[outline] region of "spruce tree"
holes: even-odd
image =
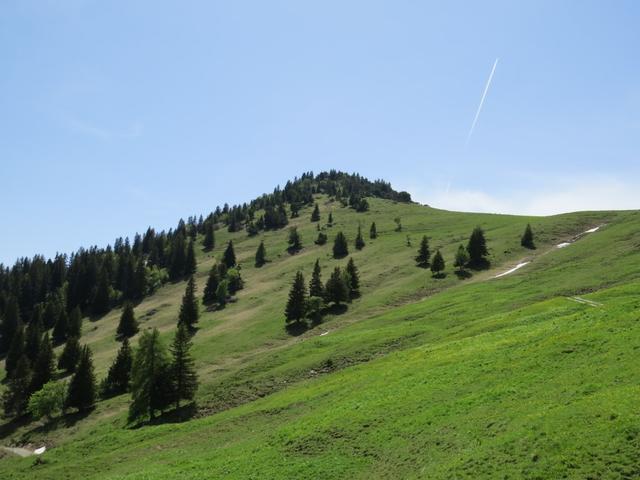
[[[102,398],[107,398],[125,393],[130,390],[131,372],[133,359],[131,350],[128,339],[125,338],[110,368],[106,377],[101,383],[100,390],[100,394]]]
[[[82,313],[79,306],[77,306],[70,312],[68,326],[66,333],[67,337],[73,336],[77,337],[81,337],[82,325]]]
[[[203,246],[206,251],[212,250],[215,246],[215,238],[213,221],[206,221],[204,225],[205,233],[204,235]]]
[[[454,263],[454,267],[456,267],[458,271],[462,272],[469,260],[469,257],[467,251],[463,245],[460,245],[456,253]]]
[[[157,410],[163,411],[168,407],[173,395],[170,380],[170,366],[165,346],[161,342],[157,328],[152,331],[146,331],[140,336],[138,348],[133,359],[131,373],[131,389],[132,399],[129,409],[129,421],[134,421],[142,419],[147,416],[152,420]]]
[[[96,398],[96,383],[91,351],[87,345],[82,347],[79,361],[75,372],[69,384],[65,404],[65,408],[76,408],[81,412],[89,410],[94,406]]]
[[[342,258],[348,255],[348,246],[346,238],[341,230],[339,231],[336,236],[334,240],[333,251],[333,258]]]
[[[134,307],[131,302],[126,302],[123,309],[117,329],[116,334],[116,339],[119,340],[129,338],[137,334],[139,330],[139,327],[135,317]]]
[[[180,400],[190,401],[194,399],[198,385],[198,381],[194,361],[190,353],[190,349],[192,345],[189,332],[184,324],[180,324],[177,329],[171,348],[172,359],[171,370],[171,382],[176,404],[176,408],[180,408]]]
[[[431,271],[434,277],[440,277],[441,273],[445,268],[445,262],[443,257],[440,252],[440,250],[436,250],[431,263]]]
[[[78,337],[69,337],[66,342],[62,352],[58,359],[58,369],[65,371],[67,373],[74,373],[80,358],[81,349]]]
[[[225,279],[219,282],[219,284],[216,290],[216,300],[220,307],[224,307],[227,303],[228,291],[228,281]]]
[[[331,227],[333,226],[333,217],[332,212],[330,212],[328,218],[327,226]]]
[[[313,271],[309,287],[309,296],[324,297],[324,286],[321,279],[321,268],[318,260],[316,260]]]
[[[314,209],[311,216],[311,222],[318,222],[320,219],[320,212],[319,207],[317,203],[315,203]]]
[[[14,296],[10,296],[5,306],[4,315],[0,315],[0,354],[7,352],[12,342],[13,337],[20,324],[20,308],[17,300]]]
[[[327,235],[323,232],[319,231],[317,239],[313,242],[318,245],[322,245],[326,244],[327,240]]]
[[[350,298],[357,298],[360,294],[360,286],[359,273],[357,268],[354,263],[353,258],[350,258],[348,262],[345,270],[349,276],[349,281],[347,286],[349,290],[349,294]]]
[[[264,241],[261,241],[257,249],[255,257],[255,266],[259,268],[260,267],[264,265],[266,261],[266,250],[264,245]]]
[[[376,239],[377,237],[377,232],[376,223],[374,222],[373,221],[370,228],[369,235],[370,239]]]
[[[186,255],[185,252],[185,238],[182,231],[177,231],[171,242],[171,255],[169,265],[169,277],[173,282],[184,276]]]
[[[110,289],[109,280],[105,268],[103,268],[100,273],[98,281],[91,306],[91,311],[96,315],[102,315],[108,312],[110,307]]]
[[[52,334],[54,342],[57,344],[61,344],[63,342],[68,338],[69,318],[67,313],[64,307],[61,307],[59,310],[58,318],[54,326]]]
[[[179,314],[179,324],[184,324],[188,329],[192,330],[198,321],[199,315],[199,306],[195,294],[196,289],[194,277],[190,276],[188,283],[183,296]]]
[[[191,275],[195,273],[197,266],[196,262],[194,246],[194,241],[190,240],[187,246],[187,252],[185,262],[185,275]]]
[[[55,370],[55,361],[53,349],[48,333],[46,333],[41,343],[41,347],[35,362],[33,365],[33,374],[30,387],[31,392],[35,392],[41,389],[43,385],[52,380]]]
[[[27,327],[25,333],[25,345],[24,352],[32,365],[34,363],[40,350],[42,339],[43,330],[41,318],[36,319],[31,321]]]
[[[147,291],[148,285],[148,274],[146,265],[142,256],[140,256],[137,262],[135,270],[133,277],[133,286],[131,294],[131,298],[136,299],[140,299],[144,296]]]
[[[429,267],[430,251],[428,239],[425,234],[422,238],[418,252],[418,254],[415,258],[417,265],[423,268]]]
[[[288,245],[288,249],[289,253],[295,253],[299,251],[302,247],[301,238],[298,232],[296,227],[291,227],[289,230]]]
[[[19,325],[13,336],[9,349],[6,356],[5,363],[6,376],[10,379],[13,377],[14,372],[21,357],[24,356],[28,359],[25,354],[25,331],[23,326]]]
[[[489,254],[486,246],[486,240],[482,228],[478,226],[473,231],[469,239],[467,247],[467,251],[469,255],[469,265],[474,268],[482,268],[488,264],[486,257]]]
[[[43,329],[50,329],[54,327],[59,316],[59,305],[55,297],[51,296],[47,300],[43,316]]]
[[[216,301],[216,291],[219,285],[219,281],[218,268],[214,264],[210,270],[206,285],[203,294],[203,304],[210,304]]]
[[[365,242],[362,235],[361,228],[359,225],[357,235],[355,241],[355,247],[357,250],[361,250],[365,246]]]
[[[228,243],[227,247],[224,252],[223,257],[223,262],[226,266],[227,268],[231,268],[235,266],[236,264],[236,258],[235,254],[232,240],[231,239]]]
[[[286,323],[296,322],[297,323],[306,316],[306,297],[307,299],[306,286],[302,272],[298,271],[296,274],[295,278],[290,290],[288,299],[285,310]]]
[[[524,232],[521,238],[521,246],[522,246],[529,249],[535,249],[534,237],[532,229],[530,225],[531,224],[527,224]]]
[[[25,413],[30,393],[30,388],[32,372],[26,355],[22,355],[18,360],[12,377],[8,382],[8,386],[3,395],[3,407],[5,415],[9,416],[13,414],[16,416],[20,416]]]
[[[325,285],[325,297],[328,302],[332,302],[338,305],[342,302],[345,302],[349,300],[349,291],[347,286],[344,282],[342,273],[339,267],[336,267]]]

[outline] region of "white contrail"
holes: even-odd
[[[499,58],[496,58],[494,63],[483,93],[474,119],[467,138],[466,144],[468,144],[472,135],[478,119],[480,113],[486,96],[492,80]]]

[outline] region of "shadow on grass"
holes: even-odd
[[[438,272],[440,273],[436,273],[432,274],[432,277],[436,279],[444,279],[446,277],[446,273],[442,272]]]
[[[472,273],[466,270],[455,270],[454,273],[460,280],[468,279],[472,277]]]
[[[18,429],[27,425],[31,422],[31,417],[25,414],[19,417],[15,417],[10,420],[6,423],[0,425],[0,438],[5,438],[15,433]]]
[[[485,259],[472,263],[470,263],[466,266],[469,268],[476,271],[489,269],[491,265],[489,261]]]
[[[35,427],[32,431],[32,433],[41,434],[50,432],[62,428],[67,428],[75,426],[80,421],[88,417],[93,412],[95,408],[92,408],[87,410],[64,414],[49,420],[42,425]]]
[[[145,426],[154,425],[172,424],[177,423],[182,423],[191,419],[195,416],[198,410],[196,402],[192,402],[175,409],[174,409],[161,413],[160,415],[148,420],[131,425],[131,429],[137,429]]]
[[[325,309],[325,313],[330,314],[336,315],[340,315],[344,314],[347,310],[348,308],[347,304],[332,304]]]
[[[297,336],[301,335],[306,332],[309,328],[308,324],[304,321],[300,321],[285,325],[285,328],[288,334],[293,336]]]

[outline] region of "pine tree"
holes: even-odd
[[[309,296],[324,297],[324,286],[321,279],[321,268],[318,260],[316,260],[313,271],[309,287]]]
[[[151,331],[144,331],[140,337],[138,348],[132,362],[131,377],[131,387],[132,399],[129,409],[129,421],[139,420],[147,416],[152,420],[157,410],[163,411],[168,407],[173,395],[170,382],[170,366],[166,350],[160,339],[158,329]]]
[[[320,212],[319,207],[317,203],[315,203],[314,209],[311,216],[311,222],[318,222],[320,219]]]
[[[6,303],[5,308],[4,315],[0,315],[0,354],[8,351],[12,342],[13,337],[19,326],[20,322],[20,310],[18,302],[15,297],[11,296]]]
[[[35,362],[33,365],[33,374],[30,387],[31,392],[35,392],[39,390],[48,382],[52,380],[55,369],[55,361],[53,349],[48,333],[46,333],[41,343],[41,347]]]
[[[306,299],[307,298],[305,282],[302,272],[298,271],[292,284],[285,310],[286,323],[295,322],[297,323],[306,316]]]
[[[476,268],[480,268],[485,266],[489,263],[486,258],[488,251],[486,245],[486,240],[482,228],[478,226],[473,231],[469,239],[467,247],[467,251],[469,255],[469,266]]]
[[[521,238],[521,245],[526,248],[531,249],[535,249],[534,237],[532,229],[529,223],[527,225],[523,234]]]
[[[423,268],[429,267],[430,251],[428,239],[425,234],[422,238],[418,252],[418,254],[415,258],[417,265]]]
[[[81,348],[77,337],[69,337],[66,342],[62,352],[58,359],[58,369],[63,370],[67,373],[74,373],[80,358]]]
[[[94,406],[96,398],[96,383],[91,351],[87,345],[82,347],[79,361],[75,372],[69,384],[65,404],[65,408],[76,408],[81,412],[89,410]]]
[[[346,238],[341,230],[339,231],[336,236],[334,240],[333,251],[333,258],[342,258],[348,255],[348,246]]]
[[[330,212],[328,218],[327,226],[331,227],[333,226],[333,219],[332,212]]]
[[[218,287],[219,283],[219,279],[218,270],[215,264],[210,270],[206,285],[203,294],[203,304],[210,304],[216,301],[216,291]]]
[[[9,379],[8,386],[3,395],[3,408],[6,416],[12,415],[20,416],[26,411],[28,399],[31,392],[29,388],[31,381],[32,372],[30,366],[29,361],[24,354],[18,360],[12,378]]]
[[[438,277],[441,276],[441,272],[445,269],[445,264],[444,259],[440,252],[440,250],[436,250],[431,263],[431,271],[434,277]]]
[[[228,281],[225,279],[219,282],[219,284],[216,290],[216,300],[220,307],[224,307],[227,303],[228,291]]]
[[[354,263],[353,258],[350,258],[348,262],[345,270],[349,276],[349,281],[347,285],[349,290],[349,294],[350,298],[357,298],[360,294],[360,286],[359,273],[357,268]]]
[[[121,340],[132,337],[138,333],[139,327],[135,317],[134,307],[131,302],[125,302],[116,333],[116,339]]]
[[[231,239],[228,243],[226,250],[224,251],[223,258],[223,262],[226,266],[227,268],[231,268],[235,266],[236,264],[236,258],[235,254],[232,240]]]
[[[185,249],[185,238],[182,231],[178,231],[173,238],[171,242],[171,256],[169,264],[169,276],[172,281],[175,281],[184,276],[185,270],[185,262],[186,258]]]
[[[131,299],[140,299],[144,296],[147,291],[148,285],[148,271],[142,256],[138,259],[133,277],[133,286],[131,294]]]
[[[342,273],[339,267],[336,266],[325,286],[325,297],[328,302],[334,302],[337,306],[342,302],[348,301],[349,297],[349,291],[347,286],[344,282]]]
[[[18,362],[22,356],[25,356],[25,331],[23,326],[19,325],[13,336],[5,361],[5,369],[7,373],[7,378],[12,378]]]
[[[319,231],[317,239],[313,242],[318,245],[322,245],[326,244],[327,240],[327,235],[323,232]]]
[[[32,320],[27,327],[25,333],[25,343],[24,352],[32,365],[34,363],[40,350],[42,340],[43,328],[41,319],[37,318]]]
[[[176,404],[176,408],[180,408],[180,400],[192,401],[195,396],[198,385],[198,381],[193,358],[190,353],[191,344],[189,332],[184,324],[180,324],[177,329],[171,349],[171,353],[173,358],[171,366],[171,380]]]
[[[61,344],[63,342],[68,338],[69,318],[67,313],[64,307],[61,307],[59,310],[58,318],[54,326],[52,334],[54,342],[57,344]]]
[[[365,242],[362,235],[361,228],[362,227],[358,226],[358,232],[355,241],[355,247],[357,250],[361,250],[365,246]]]
[[[66,333],[67,337],[73,336],[77,337],[81,337],[82,325],[82,313],[79,307],[77,306],[70,312],[68,326]]]
[[[195,273],[197,266],[196,262],[194,246],[194,241],[190,240],[187,246],[187,251],[185,263],[185,275],[191,275]]]
[[[212,250],[215,246],[215,238],[213,221],[206,221],[204,224],[205,233],[204,235],[203,246],[206,251]]]
[[[259,267],[263,266],[266,262],[266,250],[264,245],[264,241],[261,241],[256,252],[255,259],[255,266],[259,268]]]
[[[131,350],[128,339],[125,338],[112,364],[109,369],[107,376],[101,383],[100,390],[100,394],[102,398],[107,398],[125,393],[130,390],[131,372],[133,359]]]
[[[226,279],[228,283],[228,291],[230,295],[234,294],[239,290],[243,288],[243,281],[241,277],[239,269],[233,268],[227,271]]]
[[[372,222],[370,229],[369,235],[370,239],[376,239],[377,237],[377,232],[376,223],[374,222]]]
[[[467,251],[463,245],[460,245],[457,251],[455,256],[454,265],[458,271],[462,272],[469,260],[469,257]]]
[[[43,329],[50,329],[54,327],[59,316],[59,305],[55,297],[49,297],[46,304],[43,316]]]
[[[289,245],[288,249],[289,253],[295,253],[299,251],[302,247],[301,238],[298,232],[296,227],[291,227],[289,230],[288,245]]]
[[[96,315],[102,315],[108,312],[110,307],[110,289],[109,280],[105,268],[103,268],[100,273],[98,281],[91,306],[91,311]]]
[[[198,321],[199,315],[199,306],[195,294],[196,289],[194,277],[190,276],[186,289],[182,299],[182,302],[179,314],[179,324],[184,324],[188,329],[192,330]]]

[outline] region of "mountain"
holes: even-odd
[[[243,206],[221,208],[202,220],[182,222],[188,238],[194,238],[196,296],[201,299],[211,270],[232,241],[243,285],[224,305],[200,305],[200,317],[192,336],[192,351],[199,380],[196,402],[132,425],[128,420],[129,393],[98,401],[93,410],[56,415],[52,420],[5,419],[0,426],[0,445],[30,448],[48,446],[42,457],[17,458],[7,453],[0,463],[4,478],[186,479],[211,478],[633,478],[640,475],[637,399],[640,392],[640,326],[638,322],[640,275],[640,213],[636,211],[586,212],[540,217],[451,212],[411,203],[409,194],[394,191],[388,184],[333,172],[317,175],[309,174]],[[317,259],[325,283],[337,266],[344,269],[351,258],[359,270],[360,295],[347,302],[325,308],[321,320],[285,323],[285,307],[296,272],[301,272],[308,286]],[[154,290],[134,300],[140,332],[130,340],[135,349],[140,336],[156,327],[165,346],[173,340],[188,275],[160,282]],[[122,311],[122,294],[113,294],[108,313],[85,316],[80,341],[91,348],[96,377],[103,380],[120,346],[115,335]],[[478,225],[484,231],[489,251],[483,268],[454,269],[454,256]],[[446,263],[443,274],[435,275],[415,262],[422,239],[426,234],[432,256],[439,249]],[[286,206],[286,225],[260,226],[259,219]],[[332,246],[339,231],[345,234],[350,255],[335,259]],[[215,226],[215,247],[204,248],[206,218]],[[535,250],[521,246],[521,236],[529,223],[534,234]],[[264,242],[267,263],[256,267],[254,258],[260,242]],[[290,248],[290,227],[298,232],[302,248]],[[354,248],[359,228],[366,243],[361,250]],[[315,244],[320,232],[328,236],[325,244]],[[310,221],[317,203],[321,220]],[[377,238],[369,238],[371,223],[375,222]],[[168,267],[157,264],[160,274]]]

